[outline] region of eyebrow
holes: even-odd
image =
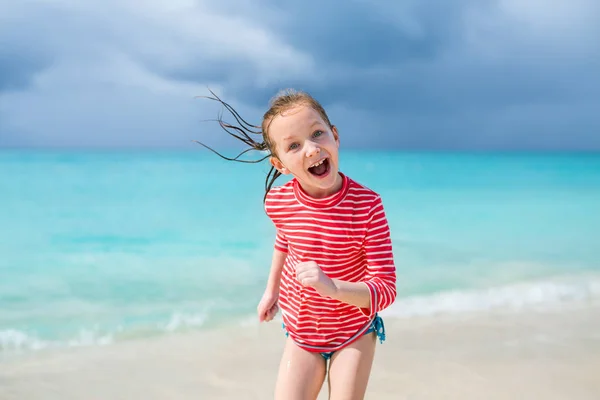
[[[321,125],[321,121],[317,120],[316,120],[312,123],[311,128],[317,125]]]
[[[310,126],[309,128],[311,129],[315,127],[315,126],[319,126],[322,125],[321,121],[317,120],[314,120],[314,121]],[[285,142],[290,141],[295,139],[295,136],[287,136],[282,139]]]

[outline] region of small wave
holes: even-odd
[[[105,345],[113,343],[114,339],[112,333],[105,334],[89,329],[82,329],[74,336],[63,342],[57,340],[41,339],[38,335],[14,329],[9,329],[5,330],[0,330],[0,353],[7,353],[29,351],[33,351],[64,347],[77,347],[97,345]]]
[[[575,280],[542,281],[516,284],[479,290],[447,291],[425,296],[416,296],[405,298],[398,298],[395,304],[386,311],[388,315],[398,317],[430,316],[435,315],[493,311],[523,311],[542,308],[555,308],[570,304],[577,303],[593,302],[600,299],[600,278],[587,279],[579,278]]]
[[[98,327],[83,328],[70,335],[65,333],[63,338],[45,338],[33,330],[29,332],[17,329],[10,329],[0,330],[0,354],[4,354],[51,349],[108,345],[118,341],[134,338],[153,336],[199,328],[204,325],[208,317],[207,312],[190,313],[174,312],[165,322],[148,325],[135,325],[127,326],[121,325],[107,329],[102,329]]]
[[[168,332],[174,332],[182,329],[189,328],[193,328],[200,327],[205,324],[206,318],[206,314],[203,313],[197,314],[174,313],[169,322],[164,326],[164,330]]]
[[[76,337],[68,341],[68,347],[75,347],[90,346],[99,345],[101,346],[111,344],[114,342],[114,336],[116,332],[120,332],[122,329],[120,326],[115,332],[103,333],[96,330],[81,329]]]
[[[9,329],[5,330],[0,330],[0,351],[2,352],[26,350],[39,350],[44,348],[48,345],[45,341],[41,340],[35,336],[15,329]]]

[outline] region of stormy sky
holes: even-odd
[[[165,0],[0,0],[0,147],[170,147],[193,148],[193,138],[221,147],[232,143],[214,123],[201,121],[216,117],[220,109],[216,103],[196,98],[212,89],[251,122],[258,124],[270,98],[281,88],[292,87],[308,91],[324,104],[346,147],[416,149],[508,149],[579,150],[600,149],[600,4],[595,0],[407,0],[399,2],[335,1],[227,0],[221,1]]]

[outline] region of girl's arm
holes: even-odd
[[[370,316],[388,307],[396,300],[396,270],[394,261],[390,231],[381,199],[378,195],[371,209],[365,243],[367,263],[367,271],[361,282],[349,282],[332,279],[335,288],[330,297],[361,308],[362,312]]]
[[[259,321],[269,321],[273,319],[278,310],[277,302],[279,297],[280,280],[282,271],[287,255],[287,253],[275,248],[273,254],[269,276],[265,291],[257,307],[258,317],[259,315]]]
[[[335,292],[329,297],[331,297],[342,302],[356,306],[360,308],[366,309],[370,308],[371,294],[368,286],[363,282],[349,282],[336,279],[332,279],[333,282],[336,288]]]
[[[267,291],[270,291],[272,293],[279,293],[279,288],[282,269],[286,259],[287,255],[287,248],[288,246],[287,239],[277,228],[274,246],[274,250],[272,258],[271,268],[267,284]]]
[[[272,293],[278,293],[279,291],[280,280],[283,266],[287,257],[287,253],[275,248],[273,252],[271,267],[266,287],[266,291]]]

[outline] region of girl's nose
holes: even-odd
[[[320,153],[320,147],[314,144],[309,144],[309,146],[306,154],[307,158],[313,157],[315,155],[319,153]]]

